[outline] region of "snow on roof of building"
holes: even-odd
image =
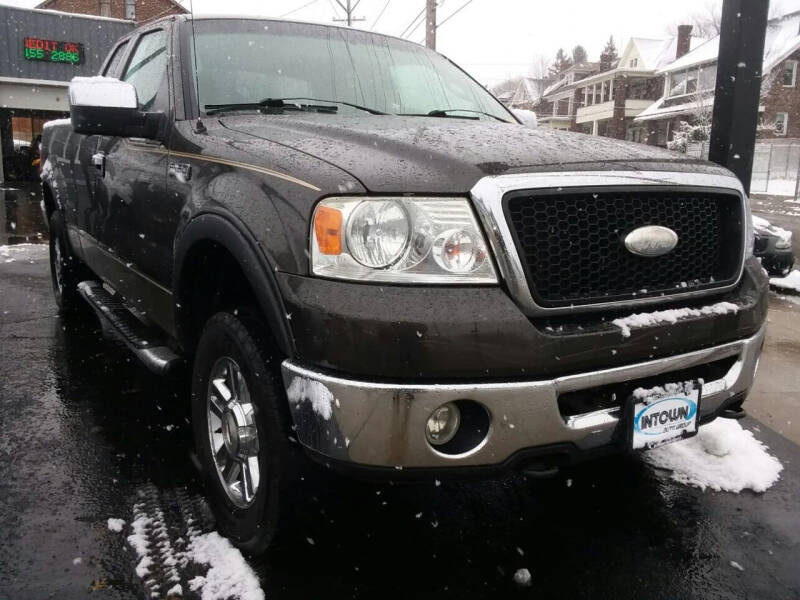
[[[652,104],[635,117],[634,121],[644,121],[656,119],[662,119],[666,117],[684,114],[689,114],[697,112],[698,108],[712,106],[714,99],[712,94],[700,100],[692,99],[684,103],[675,105],[664,106],[667,99],[663,97]]]
[[[769,21],[767,27],[762,72],[767,73],[775,66],[784,60],[800,46],[800,10]],[[716,62],[719,51],[719,35],[694,49],[682,57],[662,67],[658,72],[665,73],[680,70],[688,67],[710,62]]]

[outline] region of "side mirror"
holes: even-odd
[[[74,77],[69,85],[70,113],[72,126],[75,132],[90,135],[97,135],[157,139],[162,131],[166,120],[164,113],[148,113],[138,110],[136,89],[130,83],[107,77]]]
[[[521,121],[524,126],[531,128],[537,128],[538,126],[537,114],[533,111],[521,109],[511,109],[515,116]]]

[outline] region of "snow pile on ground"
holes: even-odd
[[[800,293],[800,272],[796,269],[784,278],[770,278],[770,285],[775,287]]]
[[[215,531],[195,537],[191,540],[187,556],[192,562],[210,566],[205,576],[198,576],[189,581],[189,586],[192,591],[201,590],[202,600],[225,600],[229,598],[236,598],[250,600],[263,599],[264,595],[257,578],[238,550],[232,546],[230,542]]]
[[[633,314],[623,318],[614,319],[612,323],[621,329],[623,338],[631,337],[631,330],[665,324],[674,324],[683,319],[713,314],[737,313],[738,308],[735,304],[728,302],[720,302],[698,308],[684,308],[663,310],[647,313],[641,313]]]
[[[513,581],[517,584],[524,587],[530,586],[532,582],[532,578],[530,573],[527,568],[521,568],[515,572],[513,577]]]
[[[745,489],[750,489],[756,492],[764,492],[778,481],[783,467],[779,460],[767,452],[768,448],[754,437],[752,433],[742,428],[737,420],[719,418],[711,423],[700,428],[698,434],[690,439],[653,449],[644,454],[645,460],[656,467],[672,471],[671,478],[675,481],[705,489],[738,493]]]
[[[214,531],[207,532],[211,524],[203,526],[197,514],[197,501],[184,491],[162,491],[149,484],[138,491],[138,499],[133,508],[133,518],[127,540],[137,555],[136,575],[142,579],[147,595],[156,598],[182,598],[186,589],[189,597],[198,597],[204,600],[265,600],[258,579],[239,551],[227,540]],[[110,517],[108,527],[113,531],[122,531],[126,521]],[[164,510],[169,513],[169,523]],[[177,503],[178,513],[173,509]]]
[[[125,520],[117,518],[109,518],[107,521],[108,529],[115,532],[121,532],[125,524]]]
[[[46,257],[49,251],[49,247],[45,244],[41,244],[23,243],[25,244],[7,245],[0,246],[0,262],[5,263],[13,262],[16,260],[31,260]]]

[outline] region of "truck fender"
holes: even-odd
[[[183,288],[181,279],[189,252],[196,243],[212,241],[227,250],[237,262],[253,290],[273,339],[284,356],[292,358],[295,354],[295,346],[279,287],[273,269],[264,253],[251,233],[243,226],[237,225],[230,217],[216,213],[203,213],[190,220],[176,241],[174,254],[173,287],[175,294],[175,319],[178,342],[186,349],[192,345],[188,341],[192,337],[186,329],[187,321],[181,311]]]

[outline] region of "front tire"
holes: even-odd
[[[286,526],[289,518],[287,507],[291,501],[291,491],[297,479],[295,451],[290,444],[286,431],[288,417],[284,390],[277,372],[278,358],[261,333],[263,329],[258,320],[220,311],[205,326],[196,351],[192,383],[192,416],[196,450],[202,466],[209,497],[220,531],[241,549],[254,554],[263,552]]]
[[[73,254],[67,238],[66,227],[62,215],[55,211],[50,218],[50,229],[49,236],[51,277],[54,296],[59,312],[62,314],[75,312],[80,306],[82,302],[77,286],[85,277],[85,269],[79,259]]]

